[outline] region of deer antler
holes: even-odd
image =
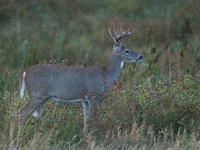
[[[133,33],[134,29],[132,32],[129,32],[129,28],[127,31],[123,31],[122,26],[122,22],[121,25],[121,31],[120,35],[118,35],[115,27],[114,26],[113,22],[111,22],[113,27],[115,37],[114,38],[112,34],[111,33],[111,32],[107,26],[107,29],[109,34],[115,43],[118,43],[119,40],[127,36],[128,36]]]

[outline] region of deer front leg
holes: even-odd
[[[92,116],[94,126],[96,131],[98,130],[98,124],[99,120],[98,111],[98,106],[99,100],[97,99],[95,99],[93,103]]]
[[[84,121],[84,133],[87,134],[88,132],[88,127],[90,116],[90,102],[87,96],[86,95],[86,100],[88,101],[83,101],[83,107]]]

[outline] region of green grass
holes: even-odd
[[[100,2],[90,0],[86,2],[81,0],[73,1],[59,1],[51,2],[47,0],[41,1],[25,1],[17,2],[13,1],[1,2],[0,15],[1,24],[0,29],[0,133],[0,149],[153,149],[200,149],[200,85],[200,32],[199,28],[200,20],[199,2],[194,0],[170,2],[166,1],[145,1],[139,0],[122,2],[117,0]],[[27,93],[20,101],[19,92],[19,78],[21,71],[27,67],[46,61],[48,63],[56,59],[56,65],[66,59],[65,65],[72,66],[105,66],[112,50],[113,42],[106,30],[106,26],[111,27],[111,20],[115,23],[118,31],[120,27],[120,23],[123,22],[123,29],[135,30],[132,35],[124,39],[123,43],[127,48],[143,55],[144,59],[139,63],[125,63],[118,81],[100,103],[97,115],[98,122],[95,126],[91,118],[89,133],[87,137],[83,133],[83,116],[81,103],[62,104],[51,101],[46,106],[41,118],[33,119],[30,114],[23,125],[18,124],[16,113],[29,99]]]
[[[192,149],[200,149],[199,135],[200,131],[199,121],[200,115],[200,70],[196,70],[195,76],[181,74],[183,75],[176,77],[172,72],[171,83],[167,83],[166,79],[158,81],[156,85],[152,85],[149,80],[141,80],[139,76],[125,82],[124,79],[112,85],[110,91],[100,103],[99,110],[97,116],[98,120],[98,124],[94,125],[91,119],[89,133],[87,136],[83,134],[83,124],[82,103],[60,104],[50,100],[46,106],[41,118],[35,119],[29,115],[24,124],[19,125],[16,113],[19,108],[25,104],[28,98],[27,93],[21,101],[17,92],[5,92],[1,100],[0,110],[1,118],[0,126],[1,128],[0,132],[1,136],[0,145],[2,149],[16,148],[27,149],[113,149],[130,149],[134,148],[141,149],[163,149],[167,148]],[[95,131],[95,125],[99,129]]]

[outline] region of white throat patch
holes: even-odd
[[[121,69],[123,67],[124,63],[124,61],[122,61],[121,64]]]

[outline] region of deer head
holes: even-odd
[[[120,35],[117,34],[116,27],[115,29],[113,22],[112,24],[114,32],[114,37],[111,33],[111,32],[107,26],[108,32],[110,36],[113,40],[114,42],[113,51],[114,55],[119,55],[121,58],[122,62],[138,62],[142,60],[143,58],[143,56],[126,48],[122,43],[124,37],[126,37],[132,34],[133,32],[134,31],[130,32],[129,29],[127,31],[123,31],[122,28],[122,22],[121,25],[121,31]]]

